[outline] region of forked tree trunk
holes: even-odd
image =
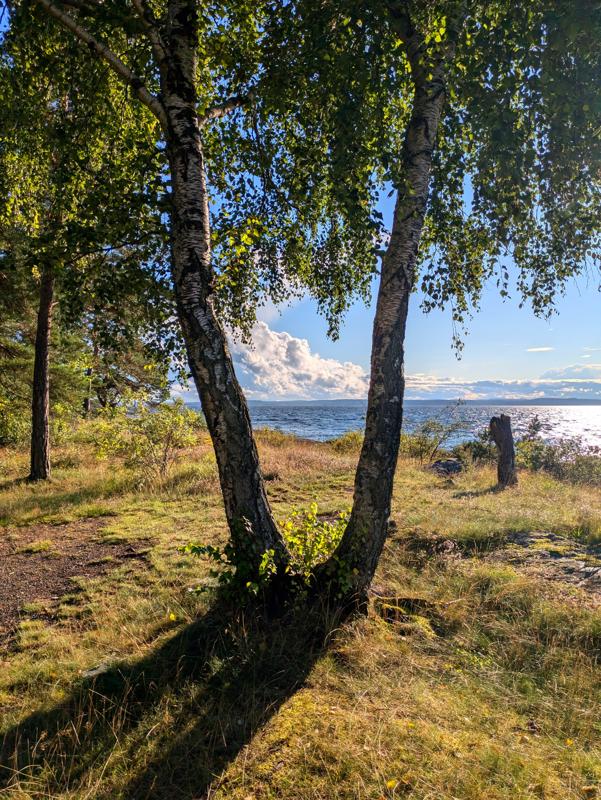
[[[45,267],[41,275],[35,346],[32,392],[32,423],[30,470],[29,481],[46,480],[50,474],[49,408],[49,355],[54,287],[54,275],[51,267]]]
[[[331,581],[331,589],[354,604],[362,605],[376,569],[386,538],[391,506],[394,476],[397,464],[403,415],[404,375],[404,342],[410,296],[414,286],[416,262],[427,206],[432,159],[445,97],[445,65],[441,61],[428,76],[419,59],[416,41],[408,43],[415,81],[413,106],[404,144],[401,168],[404,183],[398,190],[389,245],[383,257],[372,339],[371,370],[364,440],[355,476],[353,508],[343,537],[333,557],[320,571],[319,580]]]
[[[498,465],[497,469],[498,483],[498,488],[503,489],[509,486],[516,485],[518,482],[515,460],[515,453],[514,444],[511,426],[511,418],[507,415],[501,413],[500,417],[493,416],[490,421],[490,434],[498,450]]]
[[[201,133],[196,111],[197,101],[194,79],[196,68],[196,24],[194,3],[173,1],[170,5],[169,66],[162,71],[162,96],[168,119],[167,146],[172,185],[172,270],[179,316],[191,371],[214,446],[228,525],[239,556],[257,562],[266,550],[273,549],[277,560],[281,563],[287,562],[287,551],[268,504],[246,401],[236,377],[224,330],[216,314],[213,295],[214,275],[211,263],[211,233]]]

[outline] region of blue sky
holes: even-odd
[[[549,319],[537,319],[528,305],[520,309],[517,292],[503,302],[493,283],[484,290],[480,309],[470,322],[461,359],[452,347],[452,323],[449,311],[423,313],[419,292],[412,297],[406,341],[407,398],[501,398],[569,397],[601,400],[601,327],[599,274],[588,274],[568,284],[564,296],[557,296],[556,311]],[[315,302],[308,297],[288,307],[263,309],[254,332],[254,345],[249,348],[233,341],[232,348],[240,381],[249,397],[260,399],[316,399],[366,396],[374,306],[356,302],[347,315],[338,342],[328,340],[325,320],[318,315]],[[384,209],[385,219],[392,216],[390,201]]]
[[[471,321],[460,360],[451,346],[452,326],[449,312],[423,313],[419,307],[419,295],[414,295],[409,320],[406,345],[407,398],[576,397],[601,398],[601,325],[599,311],[600,297],[593,280],[570,284],[564,297],[558,300],[556,314],[548,320],[536,319],[529,308],[519,309],[516,298],[501,302],[492,287],[485,292],[480,312]],[[232,347],[239,377],[248,395],[260,399],[311,399],[365,396],[370,350],[373,309],[359,302],[349,311],[338,342],[327,339],[325,321],[317,314],[315,303],[307,298],[290,307],[281,309],[269,308],[262,313],[250,348],[234,342]]]

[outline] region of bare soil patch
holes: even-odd
[[[147,543],[137,542],[136,547],[126,542],[113,543],[101,540],[100,531],[107,523],[103,520],[94,518],[61,525],[37,525],[26,528],[8,529],[0,534],[0,643],[11,637],[24,614],[23,609],[27,604],[43,601],[56,602],[64,595],[77,589],[74,578],[91,578],[107,572],[129,559],[143,559],[147,551]]]

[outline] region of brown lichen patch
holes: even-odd
[[[457,540],[433,535],[423,535],[417,532],[403,539],[406,563],[419,569],[431,564],[433,559],[442,565],[447,565],[453,562],[466,564],[471,560],[479,560],[497,564],[507,564],[521,573],[549,582],[557,590],[565,590],[565,600],[575,600],[588,606],[601,606],[601,545],[582,541],[550,531],[530,531],[526,532],[511,532],[502,537],[496,535],[488,539],[483,538],[476,541],[468,539]],[[569,594],[574,588],[581,590],[575,598]]]
[[[107,524],[105,520],[92,518],[61,525],[42,524],[29,527],[4,531],[0,537],[0,643],[10,637],[24,616],[28,616],[27,606],[37,605],[44,609],[43,616],[52,616],[50,609],[63,595],[76,589],[75,579],[96,577],[114,568],[128,559],[144,558],[146,550],[143,543],[138,542],[135,547],[126,542],[115,543],[102,539],[101,530]]]

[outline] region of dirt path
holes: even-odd
[[[23,607],[30,603],[43,601],[56,602],[64,595],[76,589],[75,578],[88,578],[100,575],[114,568],[128,559],[144,557],[148,543],[140,542],[134,547],[128,543],[112,543],[102,540],[100,532],[107,522],[94,518],[61,525],[37,525],[21,529],[15,528],[0,531],[0,647],[14,633],[23,614]]]

